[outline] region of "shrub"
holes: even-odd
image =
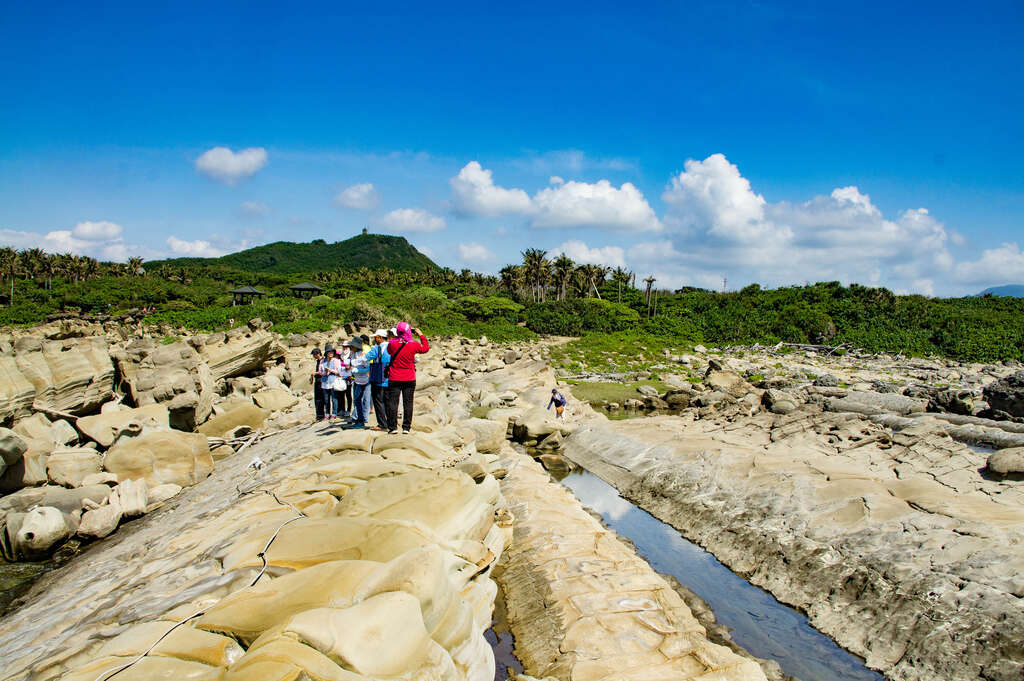
[[[581,335],[585,332],[592,331],[608,333],[633,329],[638,325],[640,318],[638,313],[625,305],[598,299],[576,299],[561,301],[551,301],[533,305],[526,311],[526,321],[529,328],[538,333],[562,335]]]

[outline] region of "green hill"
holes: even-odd
[[[146,269],[155,269],[165,264],[175,267],[222,267],[246,271],[284,274],[305,273],[340,269],[377,268],[387,267],[395,270],[410,271],[426,271],[438,269],[437,265],[411,245],[404,237],[372,234],[361,234],[346,240],[333,243],[317,240],[310,243],[276,242],[252,248],[217,258],[180,258],[146,262]]]

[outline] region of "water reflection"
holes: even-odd
[[[780,603],[770,594],[733,573],[710,554],[681,536],[678,531],[620,497],[615,488],[589,472],[579,471],[566,476],[561,482],[572,491],[582,503],[598,512],[616,532],[632,541],[640,554],[659,572],[670,574],[708,603],[719,622],[731,628],[734,641],[757,657],[776,660],[785,672],[803,681],[885,681],[883,676],[866,668],[860,659],[839,647],[834,641],[812,628],[802,614]]]

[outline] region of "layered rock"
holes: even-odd
[[[123,388],[128,392],[133,403],[139,406],[162,404],[168,409],[170,425],[176,429],[190,431],[210,417],[214,396],[214,377],[210,368],[190,344],[183,342],[162,345],[151,339],[138,339],[130,343],[122,350],[116,350],[113,354],[118,366]]]
[[[1024,593],[1024,552],[1020,549],[1024,522],[1024,488],[980,475],[985,456],[953,440],[940,428],[925,424],[893,434],[855,413],[829,414],[803,408],[786,416],[767,414],[721,423],[672,417],[582,426],[565,443],[564,455],[605,479],[646,510],[682,531],[740,574],[807,613],[813,624],[891,678],[910,681],[977,678],[1009,680],[1019,675],[1019,663],[1014,661],[1024,623],[1018,601]]]
[[[489,627],[496,588],[489,574],[512,536],[496,480],[485,474],[478,483],[460,471],[441,467],[454,453],[424,436],[378,437],[374,434],[305,430],[283,433],[251,448],[269,466],[239,494],[235,486],[246,477],[245,462],[229,458],[216,473],[171,501],[172,523],[151,514],[56,574],[21,607],[0,621],[0,647],[9,652],[4,669],[9,676],[90,681],[126,665],[125,678],[217,678],[260,681],[272,678],[364,679],[428,679],[440,681],[489,681],[494,675],[493,655],[482,634]],[[108,530],[119,508],[110,503],[85,513],[86,532],[99,536]],[[381,455],[398,450],[424,452],[414,468]],[[45,634],[58,625],[65,634],[58,638]],[[453,429],[437,437],[459,438]],[[136,569],[113,569],[130,562]]]
[[[112,395],[114,368],[109,356],[107,342],[103,337],[80,338],[65,340],[43,340],[32,337],[22,337],[15,343],[13,356],[0,356],[0,422],[30,415],[32,411],[54,410],[74,414],[86,413],[97,408]]]
[[[514,540],[504,560],[501,581],[506,597],[510,625],[516,641],[516,652],[527,674],[585,681],[611,678],[642,681],[653,679],[704,679],[764,681],[765,676],[758,664],[708,640],[705,631],[680,596],[653,569],[580,507],[579,502],[564,488],[551,482],[542,469],[526,457],[518,457],[515,466],[501,484],[516,520]]]
[[[103,456],[103,468],[117,475],[119,480],[144,479],[151,486],[172,483],[183,487],[192,485],[207,477],[214,470],[207,437],[201,434],[172,431],[158,431],[119,442]]]
[[[207,337],[200,349],[203,360],[208,367],[214,381],[242,375],[261,368],[266,362],[284,356],[285,350],[273,334],[261,329],[254,330],[246,327],[223,333],[213,334]]]

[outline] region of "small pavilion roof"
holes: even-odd
[[[265,295],[265,293],[251,286],[243,286],[232,290],[229,292],[233,294],[246,295]]]
[[[292,290],[305,291],[322,291],[322,288],[308,281],[294,285],[288,287]]]

